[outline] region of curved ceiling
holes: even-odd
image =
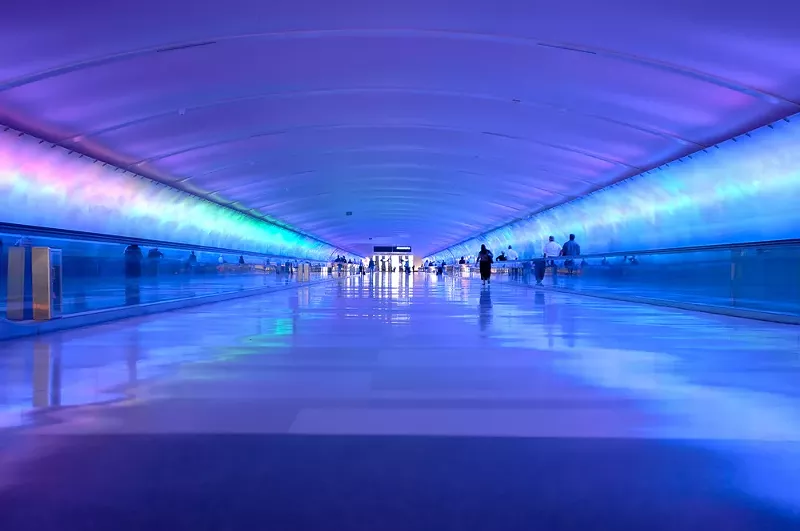
[[[31,0],[6,6],[0,24],[0,122],[237,209],[268,216],[341,247],[364,252],[376,241],[415,245],[417,254],[425,254],[526,215],[560,203],[800,110],[800,34],[795,30],[800,6],[773,0],[739,7],[728,2],[660,2],[661,6],[587,0],[548,3],[464,1],[457,4],[434,1],[376,2],[368,0],[267,2],[253,0],[218,2],[113,2],[89,0],[71,4]]]

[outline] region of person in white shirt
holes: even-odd
[[[509,261],[515,261],[519,259],[519,257],[518,253],[514,250],[513,250],[511,245],[509,245],[507,251],[505,255]]]
[[[548,242],[545,246],[544,251],[544,256],[546,260],[548,266],[553,267],[553,276],[555,277],[557,274],[558,267],[555,262],[555,258],[561,256],[562,247],[556,242],[554,236],[550,236]]]
[[[555,238],[553,236],[549,236],[549,242],[545,246],[544,250],[544,254],[546,258],[555,258],[560,256],[562,248],[559,244],[555,242]]]

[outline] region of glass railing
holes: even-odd
[[[66,315],[112,308],[278,286],[296,282],[317,280],[333,274],[340,275],[349,272],[330,271],[326,264],[309,264],[309,272],[298,271],[299,262],[285,258],[236,253],[231,251],[169,246],[140,245],[133,248],[125,244],[113,242],[66,239],[44,236],[0,233],[0,319],[6,318],[9,289],[9,257],[14,247],[49,247],[61,250],[61,288],[60,315]]]
[[[632,253],[611,253],[576,257],[571,265],[566,258],[559,258],[547,264],[543,284],[571,291],[617,295],[627,297],[726,307],[789,315],[800,315],[800,240],[651,251]],[[494,281],[509,281],[533,284],[537,282],[534,260],[524,260],[513,262],[496,262],[493,267]],[[477,275],[473,266],[465,268],[454,266],[451,271]]]

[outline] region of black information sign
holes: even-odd
[[[374,253],[411,253],[411,246],[373,246]]]

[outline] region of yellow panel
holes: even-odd
[[[50,320],[52,317],[52,296],[51,289],[52,285],[50,255],[50,248],[46,247],[32,247],[32,275],[33,297],[33,314],[34,320]]]
[[[25,249],[20,247],[9,247],[8,261],[7,318],[10,320],[24,320],[24,315],[25,255]]]

